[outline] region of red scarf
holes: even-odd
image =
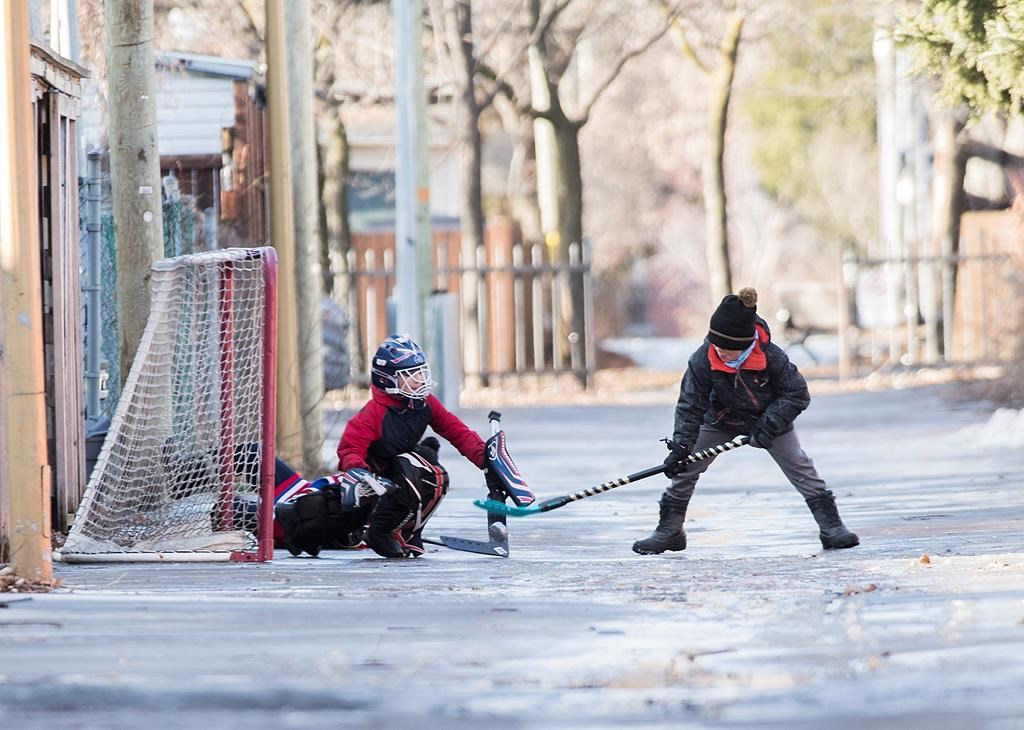
[[[770,340],[768,335],[760,325],[755,325],[757,336],[753,350],[746,360],[740,366],[739,370],[764,370],[767,365],[767,359],[761,347],[762,343],[766,343]],[[729,366],[719,355],[714,346],[709,346],[708,353],[710,365],[712,370],[729,373],[737,373],[737,369]]]

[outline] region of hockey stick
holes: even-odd
[[[488,527],[488,542],[453,536],[441,535],[436,539],[422,538],[423,542],[443,546],[455,550],[508,558],[509,554],[508,532],[505,514],[492,511],[488,511],[487,517]],[[501,430],[501,413],[496,411],[491,411],[488,416],[491,427],[492,436]],[[487,501],[504,506],[504,495],[490,491]]]
[[[474,504],[493,513],[501,513],[514,516],[525,516],[553,510],[570,503],[608,491],[664,472],[666,467],[662,464],[570,494],[553,497],[529,506],[521,507],[491,500],[475,500]],[[729,441],[689,455],[686,460],[687,463],[697,462],[739,447],[749,443],[749,436],[741,435]]]

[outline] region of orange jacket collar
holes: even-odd
[[[766,331],[759,324],[756,325],[757,337],[754,349],[739,369],[744,370],[764,370],[767,365],[767,359],[761,345],[767,343],[770,338]],[[736,373],[737,369],[728,366],[722,359],[713,345],[709,345],[708,350],[709,361],[712,370],[729,373]]]

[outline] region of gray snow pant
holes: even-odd
[[[765,449],[779,466],[786,477],[805,500],[822,494],[827,491],[827,486],[818,474],[811,460],[801,447],[795,428],[776,438],[771,448]],[[712,457],[689,464],[684,472],[673,478],[671,483],[665,492],[665,496],[674,501],[689,502],[699,477],[717,457]],[[732,439],[737,434],[702,424],[697,441],[692,450],[696,452]]]

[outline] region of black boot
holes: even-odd
[[[686,549],[686,538],[683,526],[688,502],[682,502],[663,497],[660,502],[660,513],[658,527],[646,538],[635,542],[632,548],[634,552],[645,555],[662,553],[666,551],[680,551]]]
[[[346,535],[362,523],[353,523],[349,516],[357,513],[342,513],[340,493],[337,487],[332,486],[305,494],[292,501],[280,504],[275,507],[275,518],[281,528],[283,546],[294,556],[299,556],[304,551],[315,558],[323,548],[339,535]],[[365,516],[365,510],[360,514]]]
[[[859,545],[859,537],[847,529],[840,518],[833,494],[826,490],[823,494],[805,500],[820,529],[819,537],[824,549],[838,549],[849,548]]]
[[[408,496],[404,490],[399,490],[381,497],[374,511],[364,538],[365,544],[380,556],[388,558],[406,558],[410,552],[399,540],[401,531],[415,516],[415,509],[410,505]]]
[[[296,513],[295,506],[293,503],[283,503],[275,506],[275,519],[281,528],[283,546],[290,552],[293,557],[297,557],[302,553],[302,548],[297,545],[295,540],[299,525],[301,521]]]
[[[388,532],[378,529],[375,530],[372,525],[365,534],[364,539],[365,544],[376,553],[381,556],[387,558],[404,558],[408,555],[405,550],[397,540],[394,532]]]

